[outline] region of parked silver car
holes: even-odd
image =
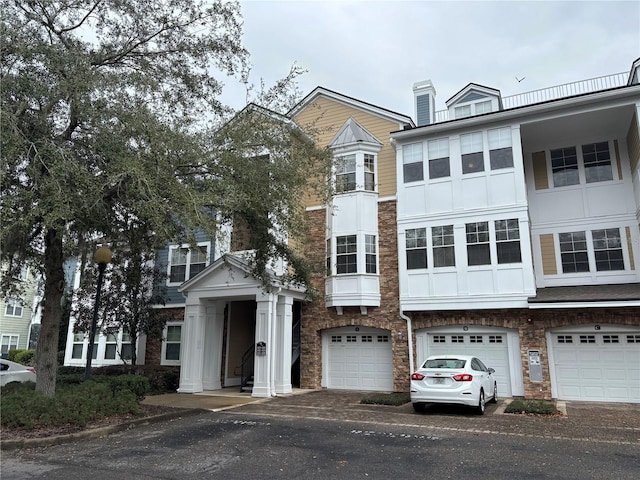
[[[36,382],[36,373],[34,367],[25,366],[18,363],[2,359],[0,362],[0,386],[4,386],[8,383],[13,382],[25,382],[29,381]]]
[[[486,367],[484,363],[476,357],[465,355],[438,355],[428,357],[419,369],[411,375],[410,395],[414,410],[418,412],[423,411],[426,404],[431,403],[460,404],[474,407],[481,416],[485,411],[485,403],[488,398],[493,402],[497,402],[497,383],[493,375],[494,369]]]

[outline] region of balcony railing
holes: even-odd
[[[619,87],[626,85],[629,75],[628,71],[605,76],[574,82],[504,97],[502,99],[504,109],[508,109],[552,100]],[[449,120],[449,110],[441,110],[435,112],[435,122],[437,123]]]

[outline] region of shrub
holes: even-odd
[[[101,382],[90,380],[78,384],[70,383],[57,385],[55,398],[49,398],[35,391],[33,384],[20,384],[10,385],[2,389],[2,401],[0,405],[0,421],[3,426],[14,428],[21,428],[30,429],[42,426],[57,426],[69,424],[81,426],[85,426],[89,421],[110,415],[131,413],[136,414],[140,412],[136,397],[136,393],[124,387],[128,381],[111,383],[107,381]]]
[[[35,366],[35,350],[24,349],[22,350],[13,350],[14,354],[13,357],[15,362],[19,363],[23,365],[31,366]]]
[[[534,414],[551,415],[556,413],[555,403],[545,400],[536,400],[514,399],[505,409],[505,413],[521,413]]]
[[[409,393],[403,392],[397,392],[393,393],[381,393],[373,394],[361,400],[361,404],[378,404],[396,406],[402,405],[410,402],[410,397]]]

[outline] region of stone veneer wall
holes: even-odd
[[[325,253],[326,211],[322,209],[307,212],[307,221],[309,228],[308,249],[307,258],[316,267],[313,282],[319,293],[318,299],[311,303],[303,304],[301,319],[301,388],[320,388],[322,375],[322,349],[321,334],[322,330],[348,326],[360,326],[380,328],[390,332],[394,362],[393,369],[393,387],[395,391],[407,391],[409,383],[409,368],[406,323],[399,315],[399,301],[396,222],[396,201],[378,203],[379,247],[378,256],[381,300],[380,307],[369,307],[366,315],[361,315],[359,307],[345,307],[341,316],[337,314],[335,308],[327,308],[324,303],[325,281]]]
[[[398,253],[396,226],[396,201],[379,202],[379,252],[381,307],[369,308],[367,315],[362,315],[358,307],[343,308],[343,315],[338,315],[335,310],[326,308],[324,303],[326,214],[324,208],[307,212],[307,219],[309,227],[308,250],[308,260],[316,266],[313,282],[319,293],[318,300],[302,305],[301,336],[301,388],[320,388],[322,375],[322,349],[321,334],[322,330],[347,326],[361,326],[381,328],[390,331],[392,343],[394,391],[408,391],[410,386],[409,353],[407,341],[406,322],[399,316]],[[411,318],[415,351],[415,332],[423,328],[457,325],[475,325],[517,329],[519,333],[521,361],[525,398],[551,399],[551,384],[545,332],[552,328],[590,324],[640,325],[640,307],[625,308],[611,308],[547,309],[541,310],[519,309],[416,312],[403,312]],[[528,350],[536,350],[540,352],[543,369],[543,382],[529,382]]]
[[[159,339],[154,339],[148,338],[147,341],[145,353],[145,365],[161,365],[162,345],[162,341]],[[184,307],[179,308],[169,308],[161,310],[161,315],[166,318],[166,322],[180,322],[184,321]]]
[[[423,328],[457,325],[475,325],[510,328],[519,330],[521,364],[523,369],[524,391],[526,398],[551,399],[551,384],[546,339],[545,334],[548,329],[567,326],[590,324],[640,325],[640,308],[595,308],[593,309],[550,309],[540,310],[518,309],[463,311],[418,312],[405,312],[411,318],[414,332]],[[533,383],[529,381],[528,350],[540,350],[543,373],[543,383]]]

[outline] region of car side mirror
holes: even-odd
[[[488,372],[491,374],[495,373],[495,370],[492,368],[488,368]]]

